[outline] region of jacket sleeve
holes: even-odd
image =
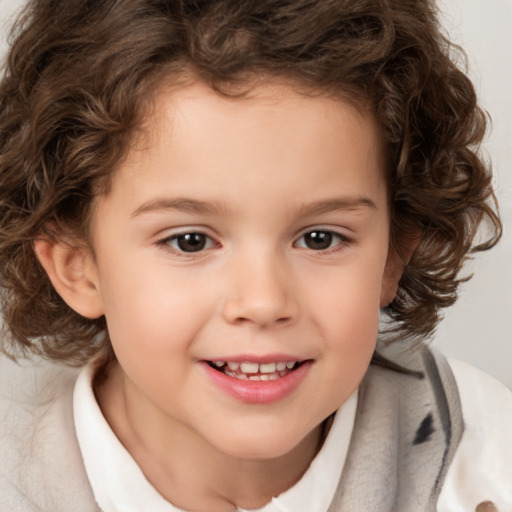
[[[23,363],[20,367],[0,356],[0,512],[96,512],[97,508],[85,472],[75,433],[72,412],[72,390],[76,376],[74,371],[40,362],[40,364]]]

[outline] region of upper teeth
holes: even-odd
[[[242,373],[251,374],[263,373],[264,374],[271,374],[276,372],[285,370],[286,368],[291,369],[295,366],[296,362],[297,361],[263,363],[247,362],[227,362],[218,360],[213,364],[220,368],[227,364],[228,368],[232,371],[240,370]]]

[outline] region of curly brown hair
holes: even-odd
[[[462,265],[472,251],[489,249],[502,235],[488,165],[478,154],[487,119],[478,105],[472,84],[457,62],[463,53],[452,46],[440,31],[436,6],[431,0],[150,0],[32,0],[11,33],[12,44],[0,86],[0,270],[1,306],[4,317],[4,351],[38,354],[80,365],[110,345],[104,319],[90,320],[77,315],[58,296],[34,254],[33,241],[42,234],[59,237],[64,232],[86,237],[92,199],[109,185],[109,176],[119,165],[147,108],[148,98],[164,77],[179,77],[191,72],[222,94],[232,94],[236,84],[244,86],[272,76],[300,85],[305,90],[370,101],[387,142],[390,158],[391,239],[398,253],[405,239],[421,239],[403,274],[396,297],[386,310],[398,332],[416,337],[430,334],[439,320],[440,310],[456,300]],[[485,220],[490,228],[485,241],[475,245],[476,228]]]

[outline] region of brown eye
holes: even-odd
[[[168,239],[167,243],[175,249],[181,252],[188,252],[186,253],[198,252],[213,245],[212,241],[206,234],[196,232],[194,233],[187,233],[174,236]]]
[[[324,231],[313,231],[304,235],[304,242],[307,247],[314,250],[323,250],[328,249],[331,245],[333,238],[332,233]]]
[[[335,232],[324,230],[312,230],[302,235],[298,240],[295,245],[301,248],[305,248],[317,251],[322,251],[330,249],[337,246],[346,241],[346,238],[340,234]]]

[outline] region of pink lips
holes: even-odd
[[[251,381],[241,380],[228,376],[221,372],[211,367],[205,360],[200,363],[204,369],[209,379],[221,390],[242,402],[250,404],[268,404],[280,401],[293,393],[304,379],[311,368],[312,361],[305,361],[297,368],[288,374],[276,380],[268,381]]]

